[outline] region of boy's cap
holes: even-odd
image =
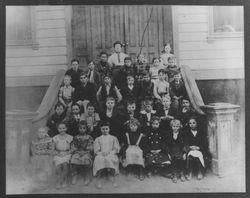
[[[123,46],[123,45],[120,41],[116,41],[113,43],[113,47],[115,47],[116,44],[120,44],[122,48]]]

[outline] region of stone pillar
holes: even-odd
[[[235,125],[234,114],[239,110],[240,106],[227,103],[211,103],[200,108],[206,113],[207,117],[208,140],[209,144],[209,149],[212,155],[212,169],[213,173],[221,177],[231,174],[237,171],[237,167],[235,166],[237,163],[237,154],[235,151],[236,147],[233,143],[234,134],[238,132],[235,129]]]
[[[11,111],[7,111],[6,114],[6,163],[9,165],[24,165],[28,163],[30,159],[30,145],[32,130],[32,120],[37,113],[21,110],[13,110]]]

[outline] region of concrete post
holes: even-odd
[[[213,173],[221,177],[237,172],[237,166],[236,168],[237,160],[237,154],[235,151],[235,146],[233,142],[234,135],[235,131],[235,127],[234,114],[239,110],[240,106],[227,103],[211,103],[200,108],[206,113],[207,117],[208,140],[209,144],[209,149],[212,155],[212,169]]]
[[[32,132],[32,120],[37,113],[21,110],[13,110],[11,111],[7,111],[6,114],[6,161],[8,165],[24,165],[28,163],[30,159],[30,144]]]

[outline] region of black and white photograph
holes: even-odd
[[[243,5],[163,5],[158,4],[124,5],[5,5],[5,113],[6,195],[42,194],[92,194],[177,193],[246,193],[245,68],[244,9]]]

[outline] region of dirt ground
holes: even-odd
[[[96,181],[94,177],[91,182],[88,186],[84,186],[82,178],[78,180],[77,184],[69,186],[63,189],[56,189],[53,181],[44,183],[45,182],[39,182],[31,175],[26,171],[15,169],[10,169],[7,171],[6,190],[6,194],[64,194],[68,193],[73,194],[85,194],[99,193],[103,194],[108,193],[172,193],[207,192],[245,192],[245,173],[242,171],[236,174],[230,175],[224,178],[220,178],[211,173],[207,173],[206,177],[202,180],[197,180],[194,178],[190,181],[181,182],[179,179],[177,183],[173,183],[170,179],[159,175],[155,175],[150,178],[146,178],[142,182],[133,176],[129,178],[123,174],[121,174],[117,177],[118,185],[120,185],[116,188],[112,186],[112,182],[106,178],[102,179],[103,189],[96,189]]]

